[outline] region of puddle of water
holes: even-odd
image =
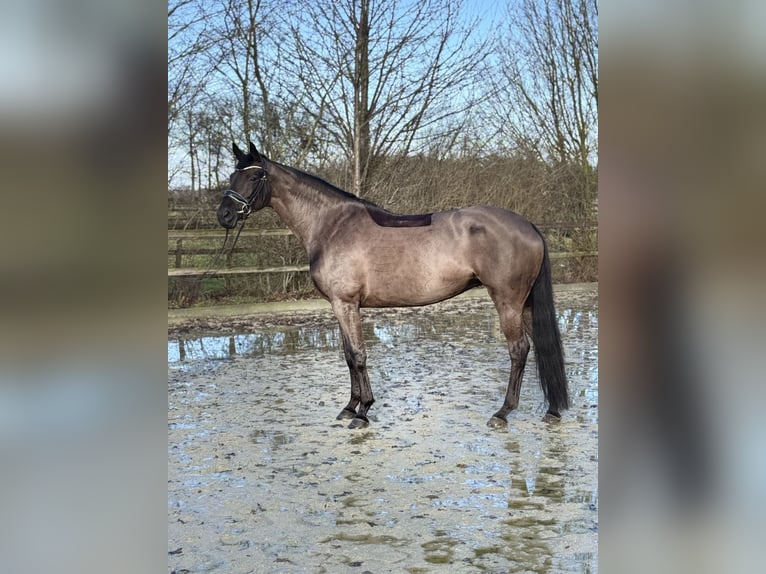
[[[548,571],[597,572],[598,508],[597,460],[598,414],[598,314],[595,293],[558,306],[573,405],[558,425],[543,424],[544,404],[530,353],[519,409],[510,416],[508,430],[492,431],[484,423],[503,401],[510,362],[491,303],[442,313],[423,311],[368,316],[364,331],[369,353],[368,366],[376,401],[371,428],[355,433],[333,419],[349,397],[348,371],[338,349],[337,328],[320,326],[272,328],[245,335],[169,341],[169,548],[185,547],[182,553],[169,556],[170,569],[198,571],[201,564],[220,564],[221,571],[374,571],[433,572],[448,568],[458,571]]]
[[[457,356],[464,355],[464,343],[491,345],[496,348],[498,342],[504,343],[496,313],[490,302],[477,313],[465,314],[435,314],[414,313],[406,309],[395,311],[367,310],[363,326],[366,343],[369,348],[401,348],[410,344],[419,345],[426,341],[443,343],[442,353],[448,351]],[[271,328],[253,333],[221,336],[210,336],[195,338],[174,338],[168,341],[168,364],[173,365],[186,362],[208,361],[279,354],[291,354],[314,350],[337,349],[339,345],[339,331],[333,324],[333,328],[305,326],[289,327],[278,330]],[[560,326],[569,323],[577,324],[581,321],[562,314],[560,318]]]

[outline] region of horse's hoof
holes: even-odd
[[[352,419],[356,417],[356,412],[353,410],[349,410],[351,409],[344,408],[338,415],[335,420],[348,420]]]
[[[492,416],[487,423],[488,427],[497,429],[506,428],[507,424],[507,420],[503,418],[496,416]]]
[[[351,421],[348,427],[350,429],[360,429],[365,428],[369,426],[369,421],[366,417],[356,415]]]
[[[548,411],[544,416],[542,420],[543,422],[550,423],[557,423],[561,421],[561,415],[559,414]]]

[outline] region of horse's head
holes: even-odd
[[[228,229],[234,228],[240,220],[244,220],[252,213],[270,205],[271,193],[268,183],[265,161],[250,141],[250,151],[246,154],[233,143],[233,151],[237,161],[235,172],[230,177],[230,188],[226,190],[217,212],[217,219],[222,226]]]

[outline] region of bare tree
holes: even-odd
[[[299,79],[305,86],[307,112],[313,114],[322,109],[321,125],[323,136],[351,164],[354,193],[363,195],[376,159],[394,154],[405,155],[431,137],[440,137],[449,119],[466,111],[476,104],[477,92],[471,88],[480,73],[487,52],[486,45],[472,42],[473,28],[458,18],[462,0],[427,0],[416,2],[401,0],[319,0],[301,6],[301,12],[295,15],[292,28]]]
[[[266,39],[264,32],[265,12],[262,8],[263,0],[218,0],[209,4],[209,14],[210,28],[208,32],[211,46],[207,53],[207,65],[214,73],[212,90],[236,94],[235,100],[238,117],[230,126],[232,139],[239,141],[251,137],[254,122],[261,127],[262,145],[269,151],[270,132],[268,128],[270,103],[269,92],[262,69],[262,44]]]
[[[274,159],[301,164],[310,150],[316,147],[314,132],[322,115],[322,96],[316,100],[316,106],[308,105],[304,100],[305,85],[299,80],[299,73],[285,49],[287,34],[284,18],[289,2],[285,0],[217,0],[215,12],[211,16],[212,49],[208,53],[210,67],[215,70],[214,90],[235,92],[239,96],[233,106],[239,113],[232,135],[233,140],[255,140],[266,154]]]
[[[498,71],[492,76],[496,87],[493,111],[500,135],[511,139],[517,145],[534,148],[544,157],[560,162],[574,161],[587,170],[597,150],[598,55],[597,0],[519,0],[510,6],[507,30],[499,49]]]
[[[195,154],[196,128],[194,119],[197,102],[204,79],[208,72],[205,67],[199,65],[201,58],[210,47],[205,40],[206,15],[195,0],[168,0],[168,133],[169,155],[171,150],[184,150],[184,161],[188,161],[188,170],[182,170],[169,164],[169,185],[174,177],[183,172],[189,176],[192,189],[199,183],[198,169],[195,163]]]
[[[183,121],[183,115],[193,104],[195,96],[204,80],[207,71],[204,66],[199,66],[200,58],[211,47],[205,39],[206,15],[194,0],[169,0],[168,7],[168,135],[172,132],[177,122]]]

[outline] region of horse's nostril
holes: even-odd
[[[225,227],[230,228],[235,221],[236,223],[236,214],[229,208],[221,206],[217,213],[217,217],[220,224]]]

